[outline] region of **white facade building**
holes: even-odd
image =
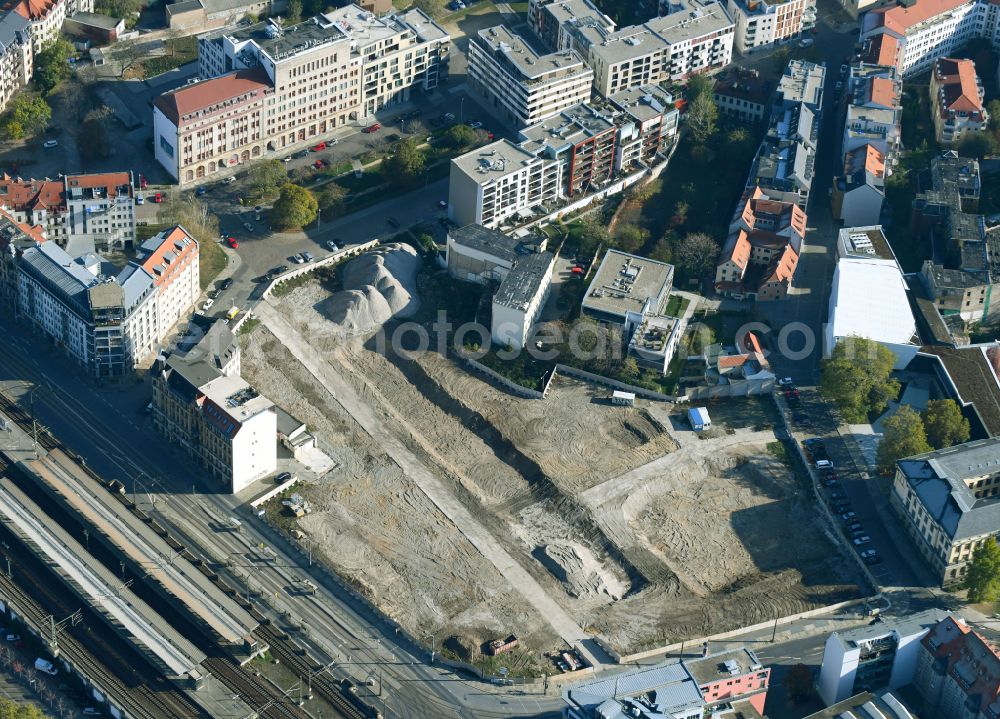
[[[485,98],[487,107],[495,111],[518,128],[522,128],[553,116],[568,108],[590,99],[594,73],[572,49],[540,56],[523,40],[502,25],[485,29],[470,38],[468,49],[468,76],[471,86]]]
[[[476,224],[495,229],[511,216],[540,204],[558,199],[561,195],[562,179],[562,162],[534,156],[508,140],[503,139],[452,160],[449,185],[449,218],[460,226]]]
[[[0,111],[4,110],[14,94],[28,83],[33,75],[33,62],[34,52],[30,32],[30,26],[26,18],[15,12],[7,12],[0,19]]]
[[[734,44],[739,53],[746,53],[798,38],[803,31],[815,25],[816,13],[814,0],[781,0],[769,2],[765,0],[728,0],[727,9],[735,24]]]

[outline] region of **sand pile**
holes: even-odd
[[[605,595],[616,601],[627,593],[627,586],[619,580],[601,564],[590,550],[575,542],[568,541],[551,543],[538,548],[536,554],[541,562],[563,583],[568,593],[574,597]]]
[[[419,305],[416,289],[416,276],[420,266],[420,261],[414,249],[409,245],[394,243],[379,247],[362,255],[346,264],[343,270],[343,280],[344,290],[335,294],[325,301],[320,311],[336,324],[344,334],[361,335],[372,333],[391,318],[413,316]]]

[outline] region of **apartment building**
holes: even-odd
[[[968,59],[941,58],[935,63],[931,73],[929,93],[936,138],[941,143],[958,143],[966,133],[980,132],[986,129],[989,117],[984,105],[985,93],[973,61]]]
[[[578,45],[587,49],[586,60],[594,70],[596,91],[605,97],[635,86],[685,80],[689,75],[720,69],[731,63],[734,33],[734,25],[723,5],[715,0],[683,0],[670,6],[671,13],[640,25],[627,27],[611,32],[594,25],[579,27],[572,25],[566,26]]]
[[[807,207],[808,199],[815,173],[815,153],[819,135],[819,117],[803,103],[777,104],[772,112],[768,129],[756,156],[747,184],[748,189],[758,186],[770,197],[776,200],[797,203],[803,210]]]
[[[803,32],[815,26],[816,18],[815,0],[728,0],[727,9],[735,24],[734,42],[737,50],[744,54],[796,39]]]
[[[222,322],[216,322],[193,348],[158,359],[153,369],[153,417],[155,426],[172,444],[181,448],[212,475],[227,492],[236,493],[253,482],[275,471],[277,463],[278,415],[274,403],[261,395],[238,375],[239,344],[236,338]]]
[[[491,336],[500,348],[519,350],[524,347],[548,298],[556,255],[545,250],[546,239],[542,237],[512,238],[479,225],[470,225],[449,231],[447,239],[447,266],[450,274],[458,279],[482,284],[497,283],[492,299]]]
[[[826,67],[822,65],[803,60],[793,60],[788,63],[779,79],[776,89],[775,105],[786,105],[794,103],[803,103],[816,114],[821,113],[823,102],[823,90],[825,82]]]
[[[28,20],[16,12],[9,12],[0,16],[0,111],[4,110],[15,93],[29,82],[33,74],[33,59],[34,55]]]
[[[897,0],[897,3],[871,9],[861,19],[860,42],[877,44],[879,54],[888,62],[894,59],[898,71],[905,77],[928,70],[933,62],[939,58],[952,56],[960,48],[974,38],[984,37],[995,44],[997,40],[997,18],[1000,8],[986,0]]]
[[[921,714],[929,719],[993,719],[1000,714],[1000,652],[994,644],[955,617],[948,617],[940,622],[922,639],[913,686],[924,701]]]
[[[961,621],[940,609],[931,609],[907,616],[886,618],[878,623],[840,632],[833,632],[826,641],[817,687],[820,697],[826,705],[837,704],[861,692],[900,688],[914,681],[924,638],[944,621]]]
[[[0,301],[7,306],[6,312],[12,312],[16,306],[17,296],[17,264],[24,251],[48,240],[44,232],[40,227],[32,227],[18,222],[7,212],[0,210]]]
[[[485,105],[519,129],[554,116],[568,108],[590,99],[594,73],[573,50],[567,49],[540,56],[522,39],[502,25],[482,30],[470,38],[468,48],[468,78],[471,87],[485,99]]]
[[[381,109],[408,100],[413,90],[430,91],[437,87],[442,63],[447,59],[449,36],[418,8],[378,18],[355,5],[350,5],[286,28],[273,20],[199,37],[199,70],[206,80],[163,94],[154,101],[154,150],[156,158],[179,183],[187,184],[270,153],[286,153],[289,148],[321,139],[337,128],[362,121]]]
[[[716,291],[725,296],[763,301],[784,299],[791,286],[806,231],[807,216],[799,204],[773,200],[758,186],[742,197],[730,226],[729,235],[718,260],[715,283]]]
[[[156,349],[184,311],[189,310],[198,294],[198,243],[179,226],[148,240],[138,258],[119,272],[100,255],[90,253],[74,258],[52,241],[23,250],[15,261],[17,285],[17,313],[60,347],[92,376],[101,379],[125,376]]]
[[[0,7],[1,14],[15,13],[27,20],[30,25],[30,34],[33,53],[37,53],[46,45],[59,36],[65,19],[78,12],[92,12],[94,8],[94,0],[9,0]]]
[[[757,122],[765,119],[770,111],[774,87],[771,82],[761,79],[759,71],[737,67],[733,67],[718,75],[713,91],[713,96],[719,112],[745,122]]]
[[[66,175],[61,180],[13,178],[5,174],[0,177],[0,206],[9,212],[17,222],[41,226],[49,239],[53,240],[74,257],[90,252],[124,248],[135,242],[135,218],[133,180],[131,172],[111,172],[94,174]]]
[[[573,33],[569,32],[570,28],[592,26],[598,28],[607,33],[613,33],[617,25],[590,0],[529,0],[527,17],[529,25],[541,42],[551,51],[567,49],[575,49],[583,55],[584,49],[575,45]]]
[[[614,169],[616,173],[638,167],[652,165],[676,140],[678,130],[679,114],[672,95],[660,86],[641,85],[612,95],[607,98],[606,105],[611,108],[611,119],[617,128]]]
[[[1000,437],[993,437],[898,460],[890,504],[921,554],[943,585],[954,585],[962,581],[975,548],[987,539],[1000,533],[1000,502],[997,497],[1000,492]]]
[[[763,715],[763,709],[769,684],[769,668],[763,666],[752,651],[744,648],[715,653],[700,658],[676,660],[573,686],[563,690],[564,716],[570,719],[602,719],[606,717],[634,717],[638,719],[699,719],[705,715],[716,719],[760,719]]]
[[[562,162],[534,155],[508,140],[503,139],[453,159],[450,168],[448,213],[451,220],[460,226],[475,224],[494,229],[519,212],[559,199],[563,183],[562,176],[564,169]]]
[[[602,187],[612,179],[614,173],[617,129],[612,120],[588,104],[580,104],[562,111],[555,117],[521,130],[519,147],[535,156],[557,161],[562,166],[560,196],[569,197]]]

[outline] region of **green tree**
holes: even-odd
[[[324,212],[337,211],[339,210],[346,196],[346,190],[342,187],[334,182],[330,182],[323,186],[319,191],[317,195],[317,200],[319,208]]]
[[[674,235],[668,231],[664,236],[659,239],[649,254],[650,258],[661,262],[672,263],[672,251],[674,240]]]
[[[941,449],[968,441],[970,434],[970,423],[962,414],[958,405],[953,399],[929,400],[926,410],[922,411],[921,416],[929,444],[935,449]]]
[[[632,253],[636,253],[640,251],[648,240],[650,235],[649,231],[634,224],[629,223],[621,226],[616,233],[615,243],[618,248],[626,252]]]
[[[794,704],[801,704],[811,698],[814,691],[812,680],[812,672],[806,665],[799,663],[790,668],[785,679],[785,684],[789,699]]]
[[[287,8],[287,18],[288,22],[294,24],[301,21],[303,12],[303,4],[302,0],[289,0]]]
[[[879,444],[877,452],[877,461],[879,468],[882,472],[891,472],[898,459],[928,452],[931,448],[927,441],[924,427],[919,414],[908,405],[902,405],[896,412],[883,423],[883,437]]]
[[[845,421],[851,423],[865,422],[869,414],[882,413],[889,400],[898,394],[900,384],[890,376],[895,362],[895,355],[882,345],[869,339],[851,336],[839,341],[832,350],[831,357],[822,362],[821,392],[835,403]]]
[[[586,255],[591,255],[596,252],[600,246],[608,246],[610,238],[607,228],[591,217],[589,217],[582,221],[578,228],[574,228],[572,234],[576,236],[578,243],[578,248],[580,252]]]
[[[36,134],[46,128],[52,117],[51,108],[44,99],[36,95],[20,94],[13,99],[4,118],[0,123],[0,131],[7,140],[18,140]]]
[[[468,126],[463,124],[457,124],[448,128],[444,134],[444,140],[450,147],[457,148],[467,147],[476,141],[476,132]]]
[[[964,586],[968,591],[968,600],[973,603],[988,602],[995,602],[1000,596],[1000,547],[994,537],[989,537],[975,549],[964,582]]]
[[[990,117],[988,124],[989,129],[995,133],[1000,130],[1000,100],[994,99],[989,102],[987,106],[987,111]]]
[[[713,96],[714,81],[706,75],[694,75],[688,82],[687,90],[688,98],[688,106],[686,122],[689,131],[697,144],[703,144],[715,133],[718,116],[718,109]]]
[[[309,224],[317,218],[318,204],[316,199],[310,191],[304,188],[288,183],[281,188],[279,196],[271,211],[271,223],[275,230],[297,229]]]
[[[99,13],[122,19],[127,18],[131,16],[141,8],[140,0],[96,0],[95,5],[95,9]]]
[[[677,246],[674,253],[675,264],[688,278],[699,279],[716,265],[720,250],[718,243],[711,237],[704,233],[693,233],[686,236]]]
[[[383,163],[382,169],[384,174],[389,181],[400,186],[407,186],[412,185],[421,178],[425,169],[425,155],[413,138],[405,138],[396,143],[393,154]]]
[[[992,134],[984,132],[969,132],[964,135],[959,143],[958,148],[960,155],[980,159],[995,152],[997,145],[996,139]]]
[[[273,197],[283,185],[287,183],[288,177],[284,163],[279,160],[268,160],[254,164],[247,174],[245,185],[248,196],[253,199],[262,199]]]
[[[45,46],[34,58],[34,67],[35,71],[34,78],[36,84],[43,93],[48,94],[70,75],[70,67],[67,59],[73,54],[74,48],[68,41],[58,38]]]

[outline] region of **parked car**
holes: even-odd
[[[856,538],[868,535],[864,529],[859,530],[851,530],[849,533],[852,538]]]
[[[226,184],[232,184],[236,182],[237,178],[234,176],[230,176],[225,180]]]
[[[375,123],[368,126],[363,129],[363,132],[369,134],[374,133],[379,131],[382,127],[380,123]]]
[[[442,199],[438,201],[438,207],[443,209],[447,208],[448,204],[448,202],[447,201]]]
[[[228,290],[232,286],[233,282],[233,278],[226,278],[220,282],[220,289],[223,291]]]
[[[88,716],[101,716],[102,712],[98,709],[94,707],[86,707],[82,712],[83,715]]]
[[[11,642],[16,642],[21,640],[21,636],[17,634],[9,633],[6,636],[6,641]]]
[[[44,141],[43,146],[44,148],[49,149],[57,147],[59,145],[58,141],[53,139],[53,140]]]
[[[207,293],[208,298],[212,300],[213,300],[217,299],[220,293],[220,289],[213,289]]]
[[[326,165],[326,163],[321,159],[317,159],[313,164],[316,169],[319,170],[323,169]]]
[[[205,301],[201,306],[202,312],[207,312],[214,304],[214,300],[210,298]]]
[[[791,377],[786,377],[778,380],[778,385],[782,388],[795,386],[793,381]]]
[[[276,267],[272,271],[272,273],[276,275],[288,271],[289,267],[285,265],[284,265]]]
[[[450,122],[454,121],[456,119],[454,114],[453,114],[449,112],[445,112],[442,117],[445,121]]]
[[[860,552],[860,556],[863,558],[876,557],[877,553],[875,549],[868,549]]]
[[[303,264],[304,262],[300,255],[296,254],[297,255],[293,255],[289,258],[293,263],[298,264]]]
[[[850,531],[858,531],[863,530],[863,526],[861,522],[855,521],[850,523],[846,528]]]
[[[301,254],[302,259],[307,263],[314,261],[314,257],[311,252],[307,251],[303,251]]]
[[[844,513],[840,516],[844,521],[848,521],[855,520],[857,516],[855,512],[851,511]]]
[[[300,159],[307,156],[310,152],[307,150],[301,150],[292,154],[292,157],[296,159]]]
[[[800,40],[800,46],[804,48],[808,48],[814,44],[814,40],[811,38],[804,38]]]
[[[337,138],[332,138],[325,140],[326,146],[331,147],[335,145],[339,142]]]
[[[253,232],[254,230],[253,225],[248,222],[243,222],[242,227],[248,232]]]
[[[34,665],[35,669],[51,676],[56,676],[59,672],[52,663],[42,658],[36,658]]]
[[[157,204],[162,203],[164,198],[164,194],[160,192],[156,192],[152,197],[152,202]]]
[[[335,252],[339,250],[338,246],[333,240],[325,242],[325,246],[332,252]]]
[[[135,197],[136,206],[137,205],[141,205],[145,204],[145,199],[143,195],[139,194]]]
[[[205,195],[207,192],[207,188],[203,185],[201,185],[197,187],[196,192],[196,196],[200,197]]]
[[[286,156],[283,160],[284,163],[289,163],[293,159],[292,156]]]
[[[820,459],[815,462],[815,468],[820,470],[829,468],[832,469],[834,465],[829,459]]]
[[[872,541],[868,535],[861,535],[853,539],[853,543],[858,546],[866,544]]]
[[[327,148],[327,144],[325,142],[321,142],[311,148],[312,151],[316,152],[324,150]]]
[[[292,473],[285,471],[275,476],[275,484],[281,484],[286,481],[292,478]]]
[[[140,189],[146,189],[148,186],[148,181],[144,176],[140,175],[139,178]]]
[[[482,128],[483,124],[481,121],[475,120],[469,120],[465,123],[472,129],[478,129]]]
[[[876,554],[870,557],[864,558],[865,563],[869,565],[876,565],[881,563],[882,561],[881,557]]]

